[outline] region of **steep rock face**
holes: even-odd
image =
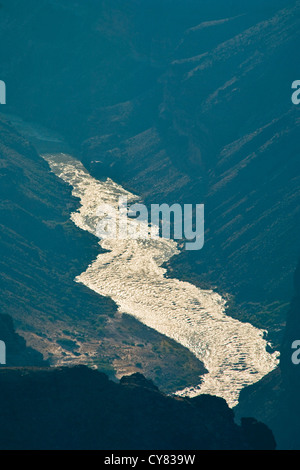
[[[74,277],[84,269],[90,259],[97,256],[98,251],[96,241],[75,228],[69,219],[69,210],[75,210],[77,201],[71,197],[70,190],[51,173],[47,165],[31,146],[6,121],[0,121],[1,142],[0,147],[0,191],[1,195],[0,212],[0,285],[1,289],[0,312],[11,316],[32,344],[38,348],[43,344],[43,352],[55,353],[55,348],[59,348],[54,339],[66,336],[60,331],[69,323],[76,322],[86,312],[93,311],[95,322],[102,313],[113,314],[115,310],[113,303],[92,294],[74,283]]]
[[[247,416],[254,416],[258,419],[266,423],[273,431],[279,448],[287,450],[297,450],[300,446],[300,430],[299,419],[300,413],[299,398],[300,376],[300,365],[296,364],[292,361],[292,357],[296,350],[292,348],[293,343],[300,340],[299,320],[300,318],[300,264],[299,262],[295,275],[295,294],[289,310],[287,321],[287,325],[281,350],[281,358],[280,367],[259,382],[259,383],[247,388],[241,392],[239,404],[235,411],[238,417]]]
[[[242,449],[257,448],[274,449],[275,443],[271,433],[266,426],[253,422],[244,423],[243,429],[235,424],[233,414],[223,399],[206,396],[202,396],[195,399],[181,399],[168,397],[162,394],[150,384],[146,386],[146,379],[127,381],[120,384],[112,382],[104,375],[81,366],[73,369],[0,369],[0,397],[2,405],[0,412],[0,449],[108,449],[113,450],[136,449],[183,449]],[[261,430],[258,441],[251,436],[251,430],[259,425]]]
[[[201,23],[187,32],[173,62],[171,71],[166,75],[164,100],[161,109],[161,117],[165,125],[182,138],[182,154],[187,173],[198,176],[197,193],[193,187],[186,189],[186,196],[206,202],[206,245],[203,251],[191,261],[205,280],[205,273],[211,270],[214,282],[227,286],[240,300],[248,302],[281,301],[286,302],[291,295],[291,278],[299,248],[299,109],[291,104],[291,85],[298,72],[294,58],[300,40],[299,31],[300,2],[286,2],[285,7],[274,5],[263,15],[249,11],[244,16],[232,18],[223,24],[209,24]],[[180,165],[178,152],[173,158]]]
[[[293,343],[296,341],[300,341],[300,262],[299,262],[295,273],[294,280],[295,293],[287,317],[287,324],[281,351],[282,356],[281,359],[281,366],[287,383],[296,390],[298,390],[300,383],[300,367],[296,364],[294,364],[291,357],[296,348],[292,349]],[[297,355],[296,359],[298,359]]]
[[[6,347],[6,366],[10,367],[14,366],[35,366],[40,367],[48,365],[43,359],[43,355],[39,353],[31,348],[27,347],[24,338],[23,338],[15,332],[13,322],[11,318],[7,315],[0,315],[0,340],[4,342]]]

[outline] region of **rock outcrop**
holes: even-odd
[[[19,368],[15,369],[0,369],[0,449],[66,449],[155,450],[164,449],[173,450],[230,449],[243,450],[259,448],[274,449],[275,443],[271,433],[265,425],[247,421],[241,428],[234,423],[234,415],[223,399],[203,395],[194,399],[173,398],[162,394],[142,377],[132,377],[117,383],[108,380],[107,376],[82,366],[74,368],[42,369]]]

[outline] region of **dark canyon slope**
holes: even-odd
[[[109,175],[145,198],[148,203],[181,202],[206,203],[206,241],[204,249],[198,253],[183,253],[169,264],[169,274],[191,280],[201,286],[215,287],[231,296],[231,314],[270,331],[270,337],[277,347],[281,341],[287,307],[292,294],[291,281],[299,253],[299,109],[291,103],[291,83],[298,78],[297,54],[299,42],[300,0],[254,1],[147,1],[80,1],[28,0],[3,1],[0,15],[1,37],[6,46],[1,52],[1,77],[7,81],[9,96],[9,110],[62,132],[81,155],[82,161],[95,176]]]
[[[38,155],[33,147],[18,134],[8,122],[0,120],[0,193],[1,197],[0,216],[1,239],[0,244],[0,283],[1,289],[0,306],[1,312],[14,318],[18,327],[26,333],[32,344],[37,346],[44,342],[44,350],[48,349],[49,356],[61,347],[54,340],[61,338],[64,324],[69,322],[74,330],[76,324],[89,310],[93,312],[95,325],[101,321],[101,313],[113,314],[115,310],[113,303],[92,295],[80,286],[76,288],[73,279],[99,251],[94,239],[76,230],[69,218],[69,212],[77,208],[77,201],[71,197],[69,188],[59,182],[55,176],[51,174],[47,164]]]
[[[1,341],[5,342],[6,350],[8,353],[5,359],[7,367],[31,366],[44,367],[48,365],[46,361],[43,360],[42,354],[29,347],[27,347],[24,338],[16,333],[14,327],[12,319],[7,315],[0,315],[0,333]],[[0,366],[2,368],[4,366]]]
[[[295,341],[300,342],[300,261],[295,274],[295,290],[293,299],[289,310],[283,344],[281,350],[281,359],[279,368],[264,378],[258,383],[243,390],[240,396],[240,402],[235,411],[238,417],[247,416],[254,416],[258,419],[262,420],[271,428],[275,435],[276,440],[279,449],[290,450],[298,450],[300,447],[300,426],[299,421],[300,411],[299,400],[300,378],[300,365],[295,363],[292,359],[293,354],[297,352],[291,347]],[[297,360],[300,354],[296,355]]]
[[[150,450],[157,449],[179,450],[266,449],[273,450],[276,445],[272,434],[265,425],[250,419],[244,420],[242,426],[237,426],[234,422],[234,415],[223,399],[205,395],[192,399],[173,398],[162,394],[154,385],[139,374],[122,379],[120,383],[109,381],[105,375],[82,366],[76,368],[38,369],[21,368],[0,370],[0,398],[2,405],[0,411],[0,449],[56,449],[71,450],[96,449],[113,450],[136,449]]]

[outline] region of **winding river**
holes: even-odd
[[[160,238],[153,240],[100,240],[99,244],[108,251],[92,260],[86,271],[78,275],[75,280],[103,296],[112,298],[118,306],[120,312],[130,314],[144,324],[174,340],[187,348],[199,359],[203,362],[208,372],[199,382],[199,386],[178,391],[178,395],[194,396],[205,393],[223,397],[231,407],[237,404],[240,391],[246,386],[255,383],[275,368],[278,362],[278,352],[271,354],[266,350],[267,342],[264,338],[264,331],[260,330],[248,323],[243,323],[226,315],[226,301],[217,293],[211,290],[202,290],[187,282],[167,278],[163,263],[179,253],[179,247],[174,241]],[[78,227],[95,235],[99,218],[97,211],[99,205],[106,204],[117,208],[119,196],[126,196],[129,201],[139,201],[138,196],[130,193],[110,179],[99,181],[92,177],[81,163],[68,153],[50,152],[40,154],[48,163],[53,172],[72,187],[73,195],[79,198],[81,203],[80,209],[71,215],[71,219]],[[45,141],[52,138],[26,126],[27,134]],[[130,220],[129,224],[135,224],[134,220]],[[22,128],[24,134],[24,124]]]

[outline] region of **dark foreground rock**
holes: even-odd
[[[204,395],[193,399],[188,399],[166,396],[139,374],[116,383],[109,380],[106,375],[82,366],[72,368],[8,368],[0,369],[0,400],[2,405],[0,409],[0,449],[103,449],[107,450],[144,449],[192,450],[201,449],[232,449],[275,448],[275,443],[271,433],[265,425],[247,421],[247,426],[239,427],[234,422],[234,415],[223,399]],[[258,427],[259,431],[256,440],[255,431]]]

